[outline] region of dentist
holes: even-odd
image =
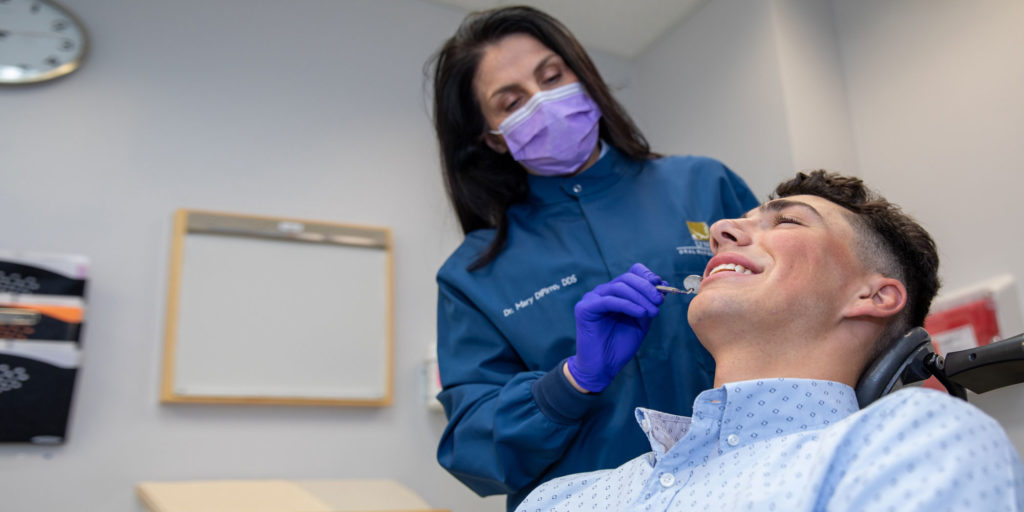
[[[562,23],[530,7],[508,7],[470,14],[431,62],[435,122],[445,187],[466,238],[438,271],[438,358],[443,389],[439,396],[449,420],[437,450],[440,464],[480,495],[505,494],[511,510],[537,485],[560,475],[614,467],[650,449],[644,435],[629,424],[638,405],[689,416],[695,395],[712,385],[715,364],[685,321],[689,296],[662,297],[652,287],[663,279],[678,286],[688,274],[701,274],[711,255],[708,226],[719,219],[739,216],[759,204],[742,180],[718,161],[701,157],[662,157],[650,151],[648,143],[606,85],[586,52]],[[599,292],[624,287],[649,296],[628,304]],[[608,322],[609,310],[643,318],[635,322]],[[661,307],[648,307],[638,316],[635,309],[652,301]],[[599,290],[574,308],[586,291]]]

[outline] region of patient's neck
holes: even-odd
[[[791,339],[784,335],[771,336],[759,336],[755,339],[742,340],[731,340],[727,343],[705,343],[717,363],[713,386],[718,387],[726,383],[767,378],[798,378],[828,380],[855,386],[862,366],[859,359],[849,352],[850,343],[830,338],[809,339],[805,338]]]

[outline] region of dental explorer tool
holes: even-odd
[[[691,294],[696,294],[699,289],[702,277],[698,275],[688,275],[683,282],[684,289],[675,288],[670,286],[656,285],[655,288],[664,293]]]

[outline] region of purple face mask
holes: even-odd
[[[599,107],[586,93],[581,83],[577,82],[556,89],[535,93],[526,104],[506,118],[493,133],[502,135],[514,159],[538,175],[549,176],[567,175],[577,171],[586,161],[596,147],[599,129],[598,124],[601,114]]]

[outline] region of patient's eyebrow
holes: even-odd
[[[809,204],[804,202],[786,199],[777,199],[761,204],[756,210],[760,213],[779,212],[789,208],[797,207],[806,209],[819,219],[823,221],[823,217],[814,207]],[[742,218],[747,218],[754,210],[743,214]]]

